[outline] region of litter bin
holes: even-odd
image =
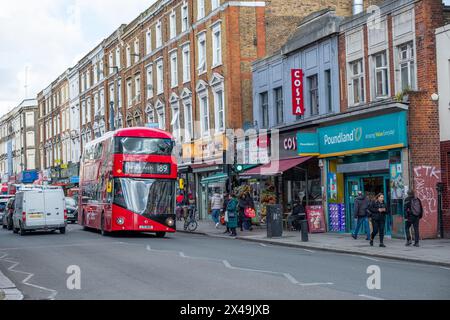
[[[283,226],[283,213],[282,206],[280,205],[267,205],[267,214],[266,218],[267,228],[267,237],[269,238],[276,237],[280,237],[282,236]]]
[[[302,220],[301,223],[301,238],[302,242],[308,242],[308,221],[306,220]]]

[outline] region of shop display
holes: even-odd
[[[267,205],[271,205],[276,204],[277,200],[276,201],[276,196],[275,189],[273,185],[269,185],[266,189],[261,192],[261,223],[265,223],[266,219],[267,211]]]
[[[346,228],[345,213],[345,205],[343,204],[330,203],[328,206],[329,218],[329,230],[332,232],[345,232]]]
[[[324,213],[323,206],[307,206],[306,209],[307,219],[309,227],[309,232],[312,233],[322,233],[326,232],[325,218]]]

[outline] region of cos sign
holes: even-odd
[[[284,150],[297,150],[297,144],[296,137],[288,137],[290,138],[285,138],[284,140],[283,147],[284,145]]]
[[[296,116],[305,114],[304,113],[304,107],[303,84],[303,70],[301,69],[292,69],[291,71],[292,83],[292,92],[293,98],[292,96],[293,110],[293,115],[297,115]]]

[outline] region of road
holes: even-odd
[[[95,232],[82,230],[78,225],[69,225],[66,235],[55,233],[34,233],[22,237],[0,228],[0,270],[15,283],[26,299],[36,300],[41,299],[96,299],[187,299],[191,300],[216,299],[284,300],[292,299],[450,299],[450,268],[352,255],[273,246],[239,240],[207,237],[199,235],[178,233],[159,240],[151,234],[110,236],[104,237]],[[376,265],[380,268],[380,289],[368,290],[367,285],[368,267]],[[70,266],[77,266],[73,270],[80,271],[80,289],[69,289],[67,283],[70,276],[67,272]],[[69,283],[76,283],[71,276]]]

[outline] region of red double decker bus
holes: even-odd
[[[167,232],[172,233],[176,231],[175,218],[175,193],[177,174],[176,158],[171,154],[174,146],[173,137],[168,133],[158,129],[144,128],[127,128],[107,133],[102,137],[92,141],[85,146],[80,168],[80,190],[78,214],[78,222],[86,229],[90,228],[100,230],[103,236],[110,232],[127,231],[150,232],[155,233],[159,237],[164,237]]]

